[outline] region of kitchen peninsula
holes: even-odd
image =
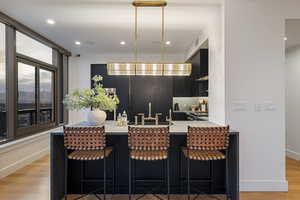
[[[107,134],[107,144],[114,146],[114,154],[107,159],[107,177],[108,193],[115,194],[128,194],[128,141],[127,137],[128,131],[128,126],[118,127],[115,121],[105,121],[105,131]],[[173,174],[170,179],[171,187],[171,194],[186,194],[186,179],[182,178],[186,176],[186,163],[184,157],[181,152],[180,147],[185,145],[186,141],[187,126],[204,127],[218,126],[208,121],[173,121],[170,127],[170,173]],[[216,194],[225,194],[225,160],[213,161],[215,162],[203,161],[191,161],[191,170],[192,186],[196,186],[198,190],[209,193]],[[68,194],[79,194],[92,190],[101,188],[103,178],[102,175],[103,165],[97,161],[83,163],[71,160],[68,169],[69,173],[68,180],[69,185]],[[64,146],[63,129],[61,128],[51,133],[51,200],[61,200],[64,194],[64,160],[65,156],[64,151]],[[229,183],[229,188],[232,200],[239,200],[239,136],[238,132],[230,131],[229,158]],[[142,186],[151,188],[156,184],[158,177],[164,177],[164,171],[159,162],[135,161],[133,166],[138,166],[135,175],[137,180],[149,179],[151,180]],[[134,184],[133,191],[137,194],[141,193],[145,190],[142,190]],[[86,122],[73,125],[75,126],[89,126]],[[81,186],[80,179],[85,180]],[[211,175],[213,182],[209,181]],[[191,189],[192,193],[197,191]],[[115,187],[112,187],[114,183]]]

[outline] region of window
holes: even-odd
[[[18,54],[20,54],[30,57],[48,64],[53,64],[52,52],[52,48],[49,47],[37,41],[22,33],[18,31],[16,33],[16,50]]]
[[[54,102],[55,96],[54,84],[55,80],[55,75],[57,72],[57,64],[53,62],[53,49],[20,32],[16,31],[16,47],[18,66],[18,81],[17,85],[18,93],[17,131],[17,135],[20,136],[29,135],[53,127],[57,121],[54,114],[56,106]]]
[[[34,66],[18,62],[18,127],[26,127],[31,126],[36,123],[36,75],[36,70]]]
[[[61,103],[62,98],[66,95],[68,84],[68,58],[70,52],[56,44],[46,39],[20,23],[5,15],[0,18],[0,145],[24,137],[54,128],[61,123],[67,123],[68,119],[64,107]]]
[[[16,31],[16,49],[18,65],[18,84],[17,82],[18,95],[17,128],[17,136],[23,136],[28,135],[48,129],[54,126],[58,122],[55,116],[57,106],[54,100],[56,96],[54,88],[54,84],[58,66],[54,59],[55,55],[53,49],[38,41],[20,32]]]
[[[6,103],[6,70],[5,43],[5,25],[1,23],[0,24],[0,141],[6,139],[7,135],[7,122]]]
[[[38,125],[54,122],[54,72],[50,70],[45,69],[40,65],[21,59],[18,63],[18,127],[20,128],[37,126]]]
[[[40,122],[43,123],[48,122],[52,122],[53,120],[53,96],[54,98],[53,91],[53,72],[42,69],[40,69],[39,81],[40,79],[39,87],[40,93],[39,91],[40,101]]]

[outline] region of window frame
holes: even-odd
[[[33,60],[39,63],[43,63],[44,65],[53,66],[54,66],[55,59],[54,58],[53,51],[53,47],[49,46],[46,42],[43,41],[38,38],[32,37],[33,36],[29,34],[24,31],[17,29],[15,29],[15,41],[16,49],[16,53],[18,56],[22,56],[25,59]],[[17,32],[18,32],[39,43],[51,49],[52,49],[52,64],[48,63],[43,61],[29,56],[21,53],[18,53],[17,48]]]
[[[36,102],[36,123],[30,126],[26,127],[18,127],[18,97],[17,95],[16,104],[16,117],[17,115],[15,130],[16,128],[16,137],[27,136],[43,131],[48,129],[55,128],[57,124],[56,110],[57,106],[56,102],[57,92],[56,80],[57,72],[57,67],[46,65],[42,62],[37,60],[26,57],[24,60],[24,56],[20,54],[17,54],[16,61],[16,70],[18,73],[18,62],[23,63],[35,67],[36,87],[35,86],[36,96],[35,98]],[[53,112],[52,110],[53,121],[51,122],[40,123],[40,97],[40,90],[39,92],[40,87],[39,86],[40,82],[39,75],[40,69],[45,69],[43,70],[51,71],[53,74],[52,78],[53,96]],[[18,78],[16,81],[16,90],[18,93]]]
[[[6,127],[6,133],[5,135],[6,139],[1,140],[0,141],[0,142],[4,141],[8,138],[10,137],[8,127],[8,95],[8,65],[7,60],[8,62],[7,53],[7,43],[8,45],[7,38],[7,25],[4,23],[0,21],[0,24],[4,26],[4,47],[5,63],[4,69],[5,67],[5,94],[6,98],[5,99],[6,115],[6,123],[5,121]]]
[[[56,73],[54,70],[50,70],[43,67],[38,67],[39,79],[38,88],[39,86],[38,97],[39,115],[40,115],[41,111],[43,110],[40,105],[41,104],[41,100],[40,93],[41,93],[40,86],[40,80],[41,70],[43,70],[52,73],[51,79],[52,78],[51,82],[52,96],[52,104],[51,111],[52,109],[51,116],[51,121],[49,122],[41,122],[41,116],[36,116],[38,117],[38,123],[41,125],[49,124],[54,123],[56,124],[57,119],[58,120],[56,116],[56,110],[55,99],[57,98],[57,94],[55,92],[56,86],[55,81],[56,81],[55,77]],[[47,110],[46,108],[45,110]]]
[[[60,76],[61,72],[68,72],[68,60],[72,53],[66,49],[26,26],[0,11],[0,23],[5,24],[5,44],[6,66],[6,90],[7,114],[6,118],[7,130],[6,139],[0,141],[0,145],[14,141],[18,139],[30,136],[68,123],[68,115],[63,115],[62,117],[58,114],[61,112],[67,112],[65,108],[61,106],[59,98],[63,95],[66,95],[68,91],[68,85],[64,83],[68,83],[68,73],[63,73],[63,77]],[[17,91],[18,83],[18,60],[20,59],[31,62],[30,64],[34,63],[34,65],[44,69],[53,72],[53,106],[52,117],[54,121],[50,123],[41,124],[34,127],[26,128],[28,127],[18,128],[18,108],[17,110],[18,102],[18,89]],[[39,42],[51,48],[52,48],[52,65],[36,59],[17,53],[16,46],[16,32],[18,31]],[[64,62],[58,62],[58,57],[61,57]],[[63,94],[58,92],[63,89]],[[26,132],[21,133],[21,129]],[[62,82],[59,80],[63,78]],[[37,102],[39,105],[39,98]]]

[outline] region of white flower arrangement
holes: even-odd
[[[95,75],[92,79],[94,82],[94,88],[90,89],[78,90],[76,90],[64,98],[63,104],[67,106],[68,109],[73,110],[79,110],[87,108],[103,110],[104,111],[113,111],[119,103],[119,99],[118,99],[117,95],[112,96],[106,93],[106,91],[101,83],[103,79],[103,77],[99,75],[99,76]]]

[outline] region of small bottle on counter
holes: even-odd
[[[205,104],[204,99],[201,99],[199,102],[199,111],[201,112],[205,112]]]
[[[122,118],[121,113],[119,113],[117,119],[117,124],[116,122],[117,126],[122,126]]]
[[[206,100],[202,99],[200,103],[200,112],[208,112],[208,102]]]
[[[125,110],[124,109],[122,116],[123,126],[126,126],[127,124],[127,115]]]

